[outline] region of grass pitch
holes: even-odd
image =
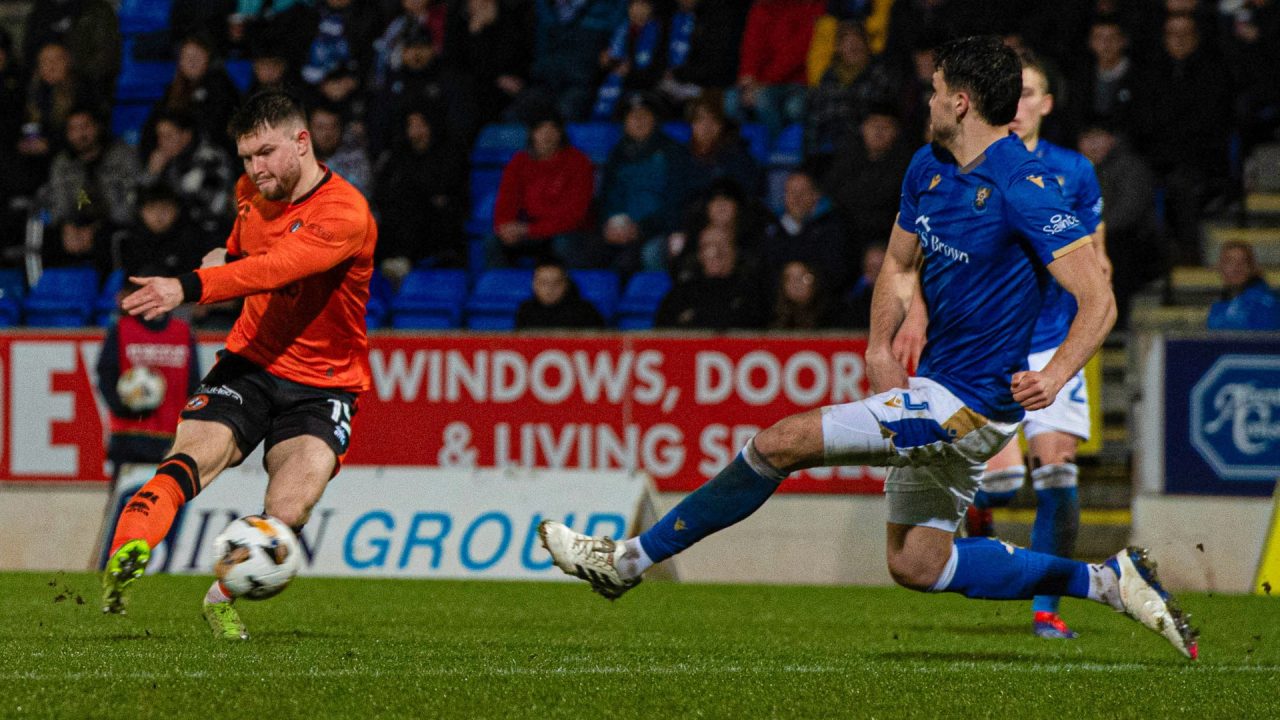
[[[88,574],[0,574],[0,718],[319,718],[458,717],[676,718],[697,717],[990,717],[1224,718],[1280,716],[1280,606],[1270,597],[1190,595],[1182,599],[1202,633],[1200,662],[1188,663],[1160,638],[1100,605],[1067,600],[1062,611],[1082,638],[1071,642],[1035,640],[1029,633],[1029,603],[982,602],[892,589],[644,584],[612,605],[590,593],[585,584],[302,579],[276,600],[238,604],[254,638],[245,644],[213,641],[197,610],[208,579],[158,575],[138,582],[127,617],[105,617],[99,611],[97,577]]]

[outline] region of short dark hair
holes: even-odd
[[[307,123],[306,111],[301,101],[290,93],[277,90],[270,90],[260,92],[252,96],[234,112],[228,124],[228,133],[234,139],[252,135],[263,129],[279,127],[292,120],[305,127]]]
[[[1005,45],[997,35],[962,37],[944,44],[936,50],[936,64],[949,88],[969,93],[976,111],[990,125],[1005,125],[1014,119],[1021,93],[1021,63],[1016,53]]]
[[[1025,50],[1019,53],[1023,68],[1031,69],[1039,74],[1045,80],[1046,94],[1056,94],[1058,87],[1057,76],[1058,74],[1052,64],[1046,59],[1029,50]]]

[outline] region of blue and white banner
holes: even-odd
[[[1280,342],[1275,339],[1250,339],[1234,336],[1230,339],[1168,340],[1165,374],[1165,491],[1173,493],[1270,496],[1280,475]]]
[[[300,537],[306,562],[302,574],[342,576],[396,577],[570,579],[557,569],[539,543],[536,530],[542,519],[558,519],[587,534],[626,537],[648,487],[647,476],[620,471],[456,469],[357,466],[344,468],[325,493]],[[159,546],[148,571],[212,574],[214,537],[234,518],[261,512],[267,481],[256,452],[237,469],[228,470],[184,508],[168,539]],[[119,507],[152,474],[154,467],[132,465],[121,478],[115,506]]]

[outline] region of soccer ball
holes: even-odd
[[[125,406],[136,413],[148,412],[157,409],[164,400],[166,389],[166,382],[163,375],[145,366],[135,366],[123,373],[118,380],[116,386],[117,392]]]
[[[283,591],[298,572],[302,562],[301,548],[295,534],[281,520],[265,515],[251,515],[233,521],[214,540],[216,555],[215,574],[232,596],[257,600],[271,597]]]

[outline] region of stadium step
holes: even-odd
[[[1253,192],[1245,196],[1245,210],[1251,216],[1275,216],[1280,217],[1280,193],[1267,193]]]
[[[1280,266],[1280,227],[1240,227],[1217,225],[1209,225],[1204,228],[1204,258],[1207,263],[1216,262],[1222,244],[1229,241],[1239,241],[1252,245],[1259,263],[1265,266]]]

